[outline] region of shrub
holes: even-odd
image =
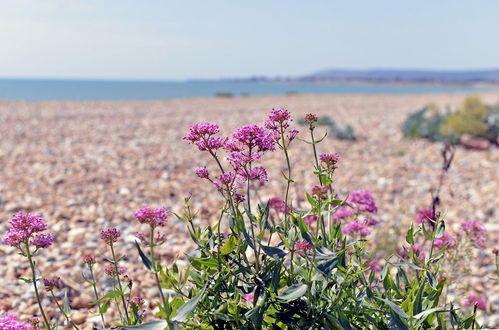
[[[305,118],[310,135],[310,143],[314,156],[311,160],[318,183],[306,192],[307,207],[296,208],[290,194],[291,187],[295,184],[289,152],[299,132],[291,127],[292,121],[289,111],[275,108],[269,115],[263,126],[247,125],[240,127],[229,137],[220,135],[219,125],[208,123],[193,124],[184,139],[212,158],[214,167],[200,167],[195,172],[198,177],[212,186],[222,201],[217,224],[204,227],[195,225],[197,213],[192,207],[189,197],[185,198],[184,212],[174,215],[186,225],[197,250],[186,255],[190,266],[180,270],[175,260],[169,267],[163,266],[154,248],[165,242],[164,230],[172,213],[163,208],[141,208],[134,216],[148,230],[137,233],[136,249],[147,270],[155,279],[159,295],[157,321],[143,323],[145,313],[144,300],[134,294],[133,283],[125,274],[124,258],[116,253],[122,235],[115,227],[101,231],[100,237],[109,252],[105,271],[113,286],[112,291],[101,294],[93,268],[97,258],[87,255],[83,261],[90,269],[83,277],[93,288],[96,306],[104,327],[108,324],[103,317],[110,307],[119,311],[120,319],[112,321],[119,329],[177,329],[181,327],[200,329],[357,329],[369,328],[390,329],[468,328],[476,326],[476,308],[485,308],[487,303],[479,296],[471,296],[466,303],[476,307],[468,316],[441,297],[447,281],[439,270],[446,257],[444,248],[452,243],[446,232],[446,223],[438,213],[426,209],[418,219],[418,227],[411,226],[406,235],[406,243],[398,253],[381,262],[370,251],[370,238],[378,222],[374,217],[378,210],[374,196],[367,190],[361,188],[342,198],[336,193],[335,179],[340,157],[338,153],[318,154],[314,132],[317,116],[308,114]],[[33,285],[46,329],[56,329],[44,312],[38,289],[39,281],[33,264],[40,248],[49,248],[54,236],[42,232],[48,229],[45,221],[38,215],[17,213],[11,221],[3,242],[16,248],[28,259],[33,277],[23,280]],[[257,202],[257,190],[269,180],[266,169],[258,164],[259,160],[275,150],[281,150],[286,163],[286,170],[283,174],[285,186],[283,196]],[[68,298],[64,295],[62,307],[54,293],[62,288],[59,278],[43,278],[44,289],[51,294],[62,315],[74,329],[79,327],[72,321]],[[478,221],[469,221],[462,225],[463,238],[481,248],[485,233]],[[162,289],[171,289],[177,294],[168,298]]]
[[[443,141],[444,137],[440,133],[440,126],[443,121],[445,116],[435,104],[429,104],[420,110],[410,115],[402,125],[402,131],[405,137],[412,138],[425,138],[431,141]]]

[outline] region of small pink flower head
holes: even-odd
[[[461,223],[461,227],[467,236],[476,247],[480,248],[484,248],[485,244],[485,240],[487,232],[482,222],[478,220],[468,220]]]
[[[143,224],[148,224],[153,228],[166,226],[169,215],[170,217],[170,213],[167,209],[161,208],[153,209],[149,207],[144,207],[140,209],[135,213],[136,220]]]
[[[380,222],[374,218],[370,216],[369,216],[363,221],[365,222],[367,226],[375,226]]]
[[[295,129],[292,129],[291,131],[290,129],[286,136],[289,141],[293,141],[297,136],[299,133],[299,131]]]
[[[314,185],[311,190],[312,196],[313,196],[319,199],[327,199],[327,195],[330,187],[329,185],[322,186]]]
[[[497,248],[493,248],[492,251],[493,254],[497,256],[498,254],[499,256],[499,249]]]
[[[146,235],[144,233],[140,232],[136,232],[135,236],[143,243],[148,243],[148,239]]]
[[[436,248],[445,249],[452,249],[456,248],[456,242],[454,238],[451,234],[445,233],[439,238],[435,239],[433,244]]]
[[[427,208],[420,210],[416,219],[416,222],[419,224],[426,222],[430,223],[434,223],[435,219],[436,221],[436,216],[430,208]]]
[[[354,209],[348,206],[340,206],[336,211],[334,214],[333,218],[335,222],[336,223],[337,223],[342,219],[350,217],[354,215]]]
[[[50,279],[44,278],[43,281],[44,286],[46,291],[53,291],[54,289],[58,289],[62,288],[62,283],[59,277],[57,277]]]
[[[303,219],[304,222],[309,225],[313,223],[317,220],[317,216],[315,215],[307,215],[309,216],[305,216]]]
[[[356,207],[357,211],[362,212],[377,213],[377,207],[375,203],[374,199],[371,193],[368,190],[363,189],[357,190],[352,192],[347,199],[347,203],[354,205]]]
[[[272,110],[268,116],[267,120],[265,121],[264,125],[267,129],[280,132],[283,131],[289,127],[290,123],[292,120],[289,111],[286,109],[272,109]]]
[[[36,329],[33,325],[32,323],[26,323],[18,321],[17,316],[11,313],[7,313],[2,316],[0,316],[0,329],[5,330],[34,330]]]
[[[207,168],[205,167],[198,167],[195,172],[196,175],[200,178],[208,179],[209,177],[209,173]]]
[[[382,269],[381,265],[380,264],[380,260],[376,258],[374,258],[368,265],[371,270],[377,273],[379,273]]]
[[[252,292],[249,293],[245,295],[244,296],[244,300],[248,302],[249,304],[253,305],[254,303],[255,294]]]
[[[243,202],[245,201],[245,197],[244,195],[239,193],[235,193],[233,196],[234,201],[238,204]]]
[[[270,207],[274,208],[277,212],[282,212],[282,213],[286,212],[286,214],[290,214],[290,212],[289,207],[286,206],[284,201],[280,198],[278,197],[274,197],[270,199],[269,202]]]
[[[318,121],[318,116],[314,114],[310,113],[308,114],[306,114],[304,118],[304,121],[309,124],[311,128],[313,128],[315,127],[314,124],[315,123]]]
[[[275,150],[274,142],[268,133],[262,127],[255,125],[246,125],[241,127],[237,128],[233,135],[233,139],[236,141],[228,145],[230,149],[234,149],[234,145],[240,144],[250,150],[254,152],[262,152],[271,151]],[[240,152],[242,148],[238,148]]]
[[[399,253],[402,258],[407,259],[409,258],[409,253],[412,249],[414,256],[420,259],[424,260],[425,258],[425,253],[423,248],[424,247],[417,243],[415,243],[411,246],[404,245],[400,250],[399,248]]]
[[[297,243],[296,241],[295,247],[296,251],[301,255],[305,254],[308,251],[312,248],[312,245],[309,243],[305,241],[298,241]]]
[[[345,224],[343,227],[343,234],[350,236],[360,235],[361,237],[365,237],[370,234],[370,232],[365,222],[357,220]]]
[[[96,263],[96,259],[95,256],[91,255],[85,255],[83,258],[83,262],[88,265],[91,266],[95,264]]]
[[[100,237],[106,244],[111,245],[117,241],[121,234],[119,230],[115,228],[110,228],[106,230],[102,230],[100,234]]]
[[[464,304],[466,306],[474,306],[476,305],[478,309],[483,310],[485,311],[487,306],[487,300],[483,297],[472,295],[468,297]]]
[[[258,167],[254,167],[250,172],[250,180],[254,181],[258,181],[259,185],[262,186],[268,181],[268,176],[267,172],[265,168],[261,166],[256,166]]]
[[[13,216],[9,222],[10,227],[7,232],[3,237],[3,242],[8,245],[13,246],[19,247],[20,243],[26,243],[29,239],[33,237],[33,234],[43,231],[47,229],[47,224],[40,215],[20,212],[16,212]]]
[[[321,154],[319,157],[322,166],[325,170],[330,171],[331,171],[337,168],[337,162],[338,164],[340,158],[340,154],[336,152],[337,153],[329,154]]]
[[[46,248],[52,244],[54,240],[54,235],[50,233],[46,233],[44,234],[39,234],[35,236],[34,237],[32,243],[38,248]]]
[[[219,133],[219,126],[212,123],[205,122],[201,123],[195,124],[191,126],[188,133],[183,139],[188,141],[192,144],[196,145],[200,151],[215,150],[222,148],[225,144],[227,138],[217,137],[213,136]]]
[[[111,277],[116,277],[116,276],[124,274],[127,268],[119,266],[117,267],[113,264],[109,264],[109,265],[105,267],[104,271],[106,274],[107,275]],[[116,267],[118,271],[117,273],[116,271]]]

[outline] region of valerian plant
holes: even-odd
[[[444,275],[445,263],[452,264],[459,257],[454,248],[461,245],[465,249],[483,245],[483,229],[477,221],[469,221],[462,224],[462,234],[458,237],[446,232],[447,225],[437,208],[438,193],[431,208],[421,212],[415,225],[411,226],[405,237],[406,244],[396,254],[379,263],[368,240],[378,222],[374,217],[378,210],[374,197],[368,190],[357,190],[344,197],[338,195],[334,179],[341,160],[338,153],[319,153],[318,146],[324,137],[317,138],[315,134],[316,114],[307,114],[304,119],[310,137],[301,141],[310,145],[313,153],[310,164],[317,183],[305,195],[308,204],[305,208],[294,205],[292,195],[295,179],[289,150],[299,140],[290,113],[285,109],[273,109],[262,126],[246,125],[239,128],[230,136],[221,136],[218,124],[202,123],[192,125],[184,139],[212,159],[214,165],[195,169],[196,176],[212,185],[222,201],[216,224],[205,227],[197,225],[197,212],[192,208],[190,196],[185,199],[184,211],[174,215],[185,224],[196,248],[187,254],[188,266],[181,270],[174,260],[169,267],[162,265],[155,248],[167,241],[161,228],[166,226],[171,213],[165,209],[144,207],[135,213],[137,221],[147,227],[146,231],[137,233],[136,249],[147,270],[156,282],[159,300],[156,321],[143,322],[145,314],[144,299],[133,294],[133,282],[127,275],[117,248],[121,234],[115,227],[102,230],[99,236],[109,251],[103,258],[107,264],[104,271],[112,283],[112,291],[102,292],[94,266],[98,262],[96,256],[84,256],[83,261],[89,269],[82,277],[91,285],[95,299],[94,304],[104,328],[111,326],[122,329],[350,329],[454,329],[477,328],[476,311],[484,306],[479,297],[470,297],[466,303],[474,307],[469,316],[449,301],[446,290],[451,275]],[[39,234],[48,227],[40,216],[18,213],[13,218],[3,242],[17,248],[28,260],[33,275],[24,281],[33,285],[45,329],[56,329],[58,324],[48,319],[41,302],[38,283],[41,279],[35,267],[34,259],[39,249],[48,247],[53,241],[52,234]],[[269,180],[267,170],[258,163],[267,153],[281,151],[286,169],[281,173],[285,186],[281,196],[262,201],[257,190]],[[78,329],[72,318],[66,293],[62,306],[53,291],[63,288],[60,279],[43,279],[43,283],[68,325]],[[21,323],[11,313],[2,320],[19,324],[19,329],[33,329],[35,322]],[[119,320],[108,320],[105,315],[111,306],[118,312]],[[165,294],[165,288],[176,294]]]

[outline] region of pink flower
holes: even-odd
[[[170,212],[163,208],[159,208],[155,209],[148,207],[144,207],[140,209],[135,213],[136,220],[143,224],[148,224],[151,228],[162,227],[166,226],[169,215],[170,217]]]
[[[237,203],[241,203],[245,201],[245,196],[242,194],[237,193],[232,197],[234,197],[234,201]]]
[[[106,230],[101,231],[100,236],[100,237],[106,244],[110,245],[116,242],[118,238],[119,238],[121,234],[119,230],[115,228],[111,228]]]
[[[312,124],[318,121],[318,116],[314,114],[310,113],[305,115],[304,119],[306,123]]]
[[[200,178],[205,178],[205,179],[209,178],[209,173],[207,168],[205,167],[198,167],[195,172],[196,175]]]
[[[55,289],[59,289],[62,288],[62,284],[60,278],[61,277],[57,277],[50,279],[44,278],[43,281],[44,286],[46,291],[51,291]]]
[[[19,247],[20,244],[28,242],[29,239],[33,237],[33,234],[43,231],[47,229],[47,224],[40,215],[20,212],[16,212],[13,216],[9,223],[10,226],[8,231],[3,237],[3,242],[8,245],[13,246]],[[42,237],[40,243],[44,244],[48,243],[47,236],[45,236],[45,241]]]
[[[416,222],[420,224],[424,222],[433,223],[435,219],[436,221],[436,217],[432,210],[429,208],[424,209],[420,210],[416,219]]]
[[[371,270],[377,273],[381,271],[382,269],[381,265],[380,264],[380,260],[376,258],[374,258],[368,265]]]
[[[307,215],[309,216],[305,216],[303,219],[304,222],[309,225],[316,221],[317,220],[317,216],[315,215]]]
[[[88,265],[92,265],[96,263],[96,259],[95,256],[91,255],[85,255],[83,258],[83,262]]]
[[[241,127],[237,128],[233,135],[233,139],[244,146],[249,150],[260,152],[272,151],[275,150],[274,142],[266,131],[262,127],[255,125],[246,125]],[[230,146],[233,148],[233,145]]]
[[[343,226],[343,230],[342,230],[344,234],[349,236],[353,236],[357,234],[361,236],[361,237],[365,237],[370,234],[369,228],[368,230],[367,227],[366,223],[362,221],[357,220],[347,223]]]
[[[215,137],[213,136],[219,133],[219,126],[212,123],[205,122],[201,123],[195,124],[191,126],[188,133],[183,139],[188,141],[192,144],[196,145],[200,151],[205,151],[209,150],[213,151],[221,148],[224,146],[227,139],[222,137]]]
[[[113,264],[109,264],[109,265],[105,267],[104,271],[108,276],[112,277],[116,277],[117,275],[121,275],[125,273],[126,269],[127,268],[119,266],[117,267]],[[116,268],[119,271],[117,272],[116,273]]]
[[[32,324],[22,322],[18,321],[17,316],[11,313],[7,313],[0,317],[0,329],[5,330],[35,330],[35,329]]]
[[[348,206],[342,206],[338,208],[334,214],[333,218],[337,224],[341,219],[342,219],[350,217],[354,215],[354,209]]]
[[[35,236],[32,242],[37,248],[46,248],[52,244],[54,240],[54,235],[50,233],[47,233],[43,234],[39,234]]]
[[[363,221],[367,224],[366,225],[371,226],[375,226],[380,222],[374,218],[370,216],[369,216]]]
[[[368,190],[362,189],[358,190],[352,192],[347,199],[347,203],[354,205],[359,213],[364,211],[372,213],[377,213],[377,208],[372,195]]]
[[[281,132],[281,130],[283,131],[289,127],[290,123],[292,120],[289,111],[286,109],[272,109],[272,110],[268,116],[267,120],[265,121],[264,125],[267,129]]]
[[[456,242],[453,236],[447,233],[444,233],[441,237],[434,240],[434,246],[438,248],[445,249],[452,249],[456,248]]]
[[[276,211],[281,212],[289,214],[289,208],[287,207],[282,199],[278,197],[274,197],[269,200],[270,207],[274,208]]]
[[[244,300],[245,300],[252,305],[254,304],[254,298],[255,296],[253,292],[251,292],[245,295],[244,296]]]
[[[302,255],[312,248],[312,245],[309,243],[305,241],[298,241],[297,243],[296,241],[295,247],[296,251],[301,255]]]
[[[486,310],[487,304],[487,302],[485,298],[483,297],[472,295],[468,297],[468,298],[464,303],[465,306],[474,306],[476,305],[478,309],[485,310]]]
[[[311,190],[312,196],[313,196],[320,199],[325,199],[327,198],[327,194],[330,188],[330,185],[320,186],[317,185],[313,186]]]
[[[340,154],[339,153],[335,153],[333,154],[321,154],[319,157],[321,164],[325,169],[330,171],[335,169],[337,168],[336,164],[337,164],[340,158]]]
[[[398,251],[400,256],[405,259],[409,259],[409,253],[412,249],[414,256],[420,259],[424,260],[425,258],[425,254],[423,248],[420,244],[416,243],[415,243],[411,246],[404,246]]]
[[[292,129],[291,131],[290,129],[286,136],[289,141],[293,141],[296,137],[298,135],[299,131],[295,129]]]
[[[481,248],[485,247],[485,239],[487,232],[483,224],[478,220],[469,220],[461,223],[461,227],[472,242],[476,247]]]

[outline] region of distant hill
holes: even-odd
[[[419,70],[387,69],[357,70],[339,69],[324,70],[305,76],[299,78],[299,80],[306,81],[358,81],[381,82],[431,82],[454,83],[471,83],[480,82],[499,83],[499,69],[467,70]]]

